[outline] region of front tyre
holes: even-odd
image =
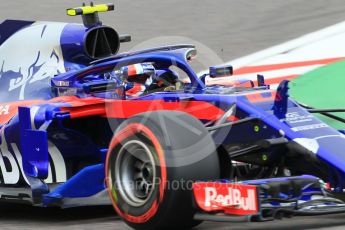
[[[193,206],[192,185],[194,181],[219,179],[219,162],[215,145],[211,137],[200,121],[185,113],[173,111],[158,111],[144,113],[130,118],[119,126],[111,142],[106,160],[106,178],[109,194],[115,209],[119,215],[127,224],[136,229],[189,228],[197,225],[201,222],[194,221],[195,208]]]

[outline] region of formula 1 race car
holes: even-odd
[[[119,36],[115,30],[101,24],[97,13],[111,10],[115,7],[110,4],[85,6],[67,10],[69,15],[82,15],[84,24],[74,24],[7,20],[0,24],[0,57],[1,61],[0,84],[1,91],[0,118],[1,150],[0,161],[0,201],[20,202],[43,207],[71,207],[87,205],[113,205],[117,213],[127,224],[136,229],[185,228],[196,226],[204,220],[223,221],[241,220],[262,221],[294,215],[315,215],[345,212],[343,192],[345,184],[345,137],[342,130],[335,130],[312,115],[325,110],[307,110],[288,96],[288,81],[282,81],[277,90],[271,90],[261,75],[255,82],[246,80],[234,81],[232,86],[213,85],[206,86],[207,79],[232,75],[232,66],[211,66],[208,73],[199,77],[189,64],[197,54],[193,45],[175,45],[117,54],[121,42],[130,41],[130,36]]]

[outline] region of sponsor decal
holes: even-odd
[[[286,118],[282,120],[288,122],[290,124],[300,123],[305,122],[309,122],[313,120],[313,115],[309,114],[300,114],[297,112],[291,112],[286,114]]]
[[[6,100],[22,100],[32,98],[33,94],[36,98],[41,97],[45,97],[47,92],[43,89],[49,89],[49,82],[50,78],[61,73],[65,72],[64,64],[60,42],[61,33],[65,27],[66,23],[54,23],[36,22],[29,26],[20,30],[15,33],[0,46],[0,98],[6,98]]]
[[[69,87],[70,86],[70,82],[66,81],[57,81],[55,82],[56,86],[63,87]]]
[[[259,205],[256,186],[250,185],[228,183],[214,182],[201,182],[199,183],[193,183],[193,189],[195,198],[198,205],[201,209],[207,212],[220,211],[224,211],[224,213],[231,215],[246,215],[257,214],[259,210]]]
[[[300,126],[292,128],[291,129],[295,132],[310,130],[318,129],[321,128],[325,128],[329,127],[329,126],[323,123],[318,123],[320,124],[314,124],[310,125]]]
[[[0,159],[0,174],[2,177],[2,181],[0,178],[0,184],[12,184],[14,185],[19,183],[22,175],[22,177],[28,185],[29,184],[28,180],[23,169],[22,157],[16,143],[11,143],[9,146],[5,138],[4,129],[1,129]],[[49,142],[49,148],[48,150],[51,158],[49,166],[48,177],[44,180],[46,183],[61,182],[65,182],[67,178],[66,172],[66,168],[64,160],[61,153],[53,143]],[[55,180],[53,180],[51,164],[55,169]],[[9,150],[12,149],[12,151]]]
[[[9,114],[10,106],[11,105],[0,105],[0,115],[8,115]]]

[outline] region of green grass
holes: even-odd
[[[307,73],[291,81],[289,85],[290,89],[290,96],[299,102],[303,103],[309,106],[316,108],[345,108],[345,61],[339,61],[323,67],[317,69]],[[345,129],[345,124],[341,123],[320,115],[319,117],[325,122],[330,125],[338,129]],[[345,119],[345,113],[332,113],[334,114]]]

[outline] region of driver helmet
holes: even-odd
[[[146,87],[146,91],[148,91],[160,89],[162,88],[163,89],[167,87],[174,87],[179,78],[178,74],[176,72],[169,69],[158,69],[160,70],[156,70],[156,72],[154,76],[153,75],[152,83]]]
[[[155,70],[154,66],[150,63],[141,63],[137,64],[134,64],[126,66],[121,68],[121,72],[122,74],[128,82],[130,82],[142,84],[147,84],[146,80],[147,81],[155,74]]]

